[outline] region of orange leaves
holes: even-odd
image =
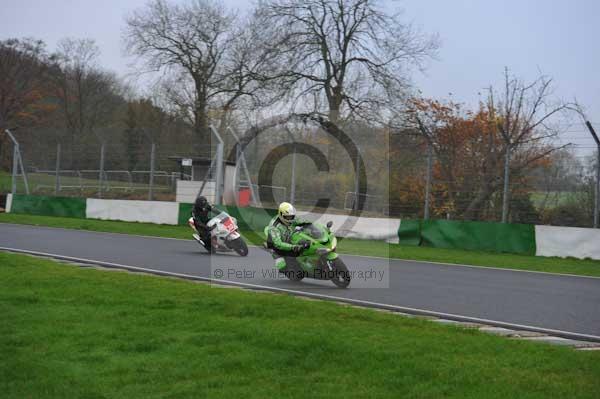
[[[407,116],[413,127],[423,137],[421,151],[424,156],[429,142],[434,150],[433,180],[430,200],[432,213],[439,216],[449,213],[460,217],[475,206],[480,211],[491,204],[489,200],[500,187],[504,174],[504,163],[507,146],[506,130],[515,130],[524,131],[527,135],[518,135],[520,142],[511,136],[511,183],[515,187],[514,192],[527,192],[532,184],[523,177],[525,170],[549,165],[552,160],[546,156],[553,150],[540,139],[544,134],[527,128],[526,122],[508,116],[509,120],[491,104],[480,103],[478,108],[472,111],[464,109],[462,105],[449,101],[441,101],[432,99],[416,98],[411,100]],[[424,193],[424,183],[425,165],[423,165],[423,175],[419,171],[418,182],[414,179],[404,178],[401,184],[406,186],[411,191]],[[420,194],[422,203],[424,194]]]

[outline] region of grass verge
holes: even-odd
[[[401,259],[438,262],[489,267],[499,267],[520,270],[538,271],[600,277],[600,261],[594,260],[588,260],[542,257],[450,249],[403,246],[377,241],[347,239],[341,241],[337,248],[340,253]],[[0,214],[0,222],[57,227],[86,230],[173,238],[190,239],[190,229],[186,226],[177,226],[111,221],[42,216],[10,214]],[[243,234],[248,241],[256,245],[262,245],[263,239],[262,234],[245,230]]]
[[[22,255],[0,253],[0,385],[3,398],[110,397],[118,398],[199,397],[222,398],[309,397],[346,398],[383,397],[424,398],[600,398],[600,352],[577,352],[568,348],[503,338],[457,327],[439,325],[419,319],[282,295],[218,288],[181,280],[80,268]]]

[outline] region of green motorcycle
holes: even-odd
[[[316,223],[305,224],[297,227],[293,231],[289,240],[291,244],[304,246],[304,249],[296,256],[285,256],[286,263],[286,267],[278,272],[285,274],[287,278],[293,281],[300,281],[306,278],[311,278],[321,280],[330,280],[338,287],[343,288],[347,288],[351,280],[351,276],[346,266],[335,251],[337,246],[337,239],[331,231],[332,222],[328,222],[326,226]],[[270,248],[266,242],[264,247],[271,252],[275,252],[274,248]],[[266,236],[268,236],[268,226],[264,231]]]

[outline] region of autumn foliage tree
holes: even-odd
[[[443,217],[448,216],[466,219],[496,219],[498,203],[496,199],[504,181],[504,162],[507,149],[499,124],[505,123],[499,115],[503,113],[492,102],[481,103],[475,111],[468,110],[458,103],[418,98],[411,101],[407,117],[412,133],[422,138],[423,149],[430,145],[434,155],[433,173],[433,183],[430,200],[434,215]],[[512,180],[511,189],[517,197],[522,198],[523,191],[527,194],[528,183],[526,172],[548,161],[547,156],[556,149],[545,140],[546,134],[542,129],[530,129],[517,141],[513,142],[510,169]],[[425,179],[421,176],[418,182],[422,186]],[[423,191],[425,187],[418,187],[414,192]],[[521,123],[514,119],[511,123]]]
[[[54,107],[47,99],[49,92],[49,86],[47,82],[49,57],[45,50],[45,46],[42,41],[30,39],[9,39],[0,42],[0,158],[4,164],[8,157],[6,149],[8,141],[3,129],[9,128],[33,126],[41,122]]]

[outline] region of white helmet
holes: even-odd
[[[282,202],[279,206],[278,211],[278,217],[281,222],[286,225],[288,225],[294,220],[296,215],[296,211],[295,209],[290,203],[286,202]]]

